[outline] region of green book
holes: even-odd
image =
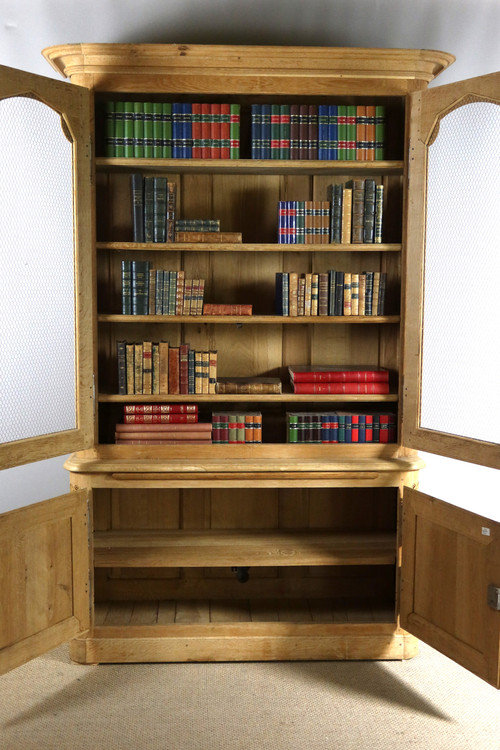
[[[163,158],[172,158],[172,104],[164,101],[162,104],[162,154]]]
[[[383,160],[385,157],[385,106],[380,105],[375,107],[375,160]]]
[[[124,155],[126,158],[130,158],[134,157],[134,102],[124,102],[123,123],[124,121],[123,130],[123,141]]]
[[[347,119],[346,158],[348,160],[356,160],[356,118],[357,110],[356,106],[349,105],[347,108]]]
[[[163,154],[163,139],[162,132],[163,130],[162,113],[163,106],[161,102],[154,102],[152,106],[153,108],[153,158],[162,158]]]
[[[134,102],[134,158],[144,158],[144,115],[143,102]]]
[[[124,157],[124,120],[125,102],[115,102],[115,134],[114,139],[115,143],[114,154],[115,157]]]
[[[347,106],[343,105],[339,105],[337,118],[338,128],[338,160],[345,160],[347,151]]]
[[[149,102],[144,102],[144,158],[153,158],[153,103]]]
[[[114,157],[115,153],[115,101],[107,101],[105,104],[105,156],[110,157]]]
[[[240,105],[236,104],[230,104],[230,159],[239,159],[240,153]]]

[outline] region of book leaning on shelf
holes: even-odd
[[[217,350],[192,350],[189,344],[172,345],[165,341],[156,343],[151,341],[137,342],[127,342],[121,339],[117,344],[118,384],[118,393],[122,395],[139,394],[143,395],[166,394],[214,394],[217,378]]]
[[[315,316],[319,315],[340,316],[384,316],[387,278],[386,272],[365,271],[360,273],[331,270],[321,273],[275,272],[275,314],[285,316]]]

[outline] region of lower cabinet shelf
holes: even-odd
[[[273,531],[267,530],[253,531],[184,531],[125,531],[96,532],[94,536],[94,566],[99,567],[143,567],[266,566],[273,565],[286,566],[309,565],[394,565],[396,553],[396,536],[390,533],[337,533],[321,531]]]

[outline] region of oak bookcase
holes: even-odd
[[[93,446],[75,453],[66,462],[72,490],[91,495],[91,580],[90,629],[71,642],[71,656],[80,663],[158,661],[409,658],[415,654],[418,640],[401,627],[402,496],[413,497],[422,461],[403,439],[405,327],[409,302],[405,288],[409,218],[408,184],[411,99],[453,61],[453,55],[427,50],[107,44],[73,44],[47,48],[43,53],[52,66],[72,83],[90,90],[95,143],[92,170],[94,204],[86,229],[94,236],[92,315],[93,359],[96,373]],[[275,376],[286,382],[289,364],[371,365],[390,369],[391,393],[383,396],[299,396],[287,391],[274,395],[118,396],[116,345],[117,340],[188,342],[194,349],[217,349],[219,376]],[[241,104],[241,159],[234,160],[114,158],[103,155],[105,101],[149,101],[221,101]],[[383,161],[295,161],[250,159],[250,104],[267,102],[382,104],[386,107],[386,153]],[[325,200],[328,185],[359,177],[374,177],[385,189],[383,239],[380,245],[277,245],[277,201],[281,200]],[[217,408],[262,410],[264,443],[257,445],[157,446],[113,446],[114,424],[120,420],[124,403],[197,402],[202,422]],[[368,269],[387,273],[386,315],[369,318],[287,318],[274,315],[274,281],[276,271],[320,272],[333,268],[358,272]],[[122,316],[119,309],[122,259],[149,259],[158,267],[184,270],[187,278],[206,278],[208,301],[254,304],[254,317],[204,317]],[[130,173],[161,174],[177,184],[179,215],[184,218],[220,218],[223,231],[243,233],[243,244],[141,244],[132,242]],[[397,412],[398,439],[392,444],[318,445],[286,444],[285,411],[364,406]],[[232,568],[249,568],[249,580],[241,583]]]

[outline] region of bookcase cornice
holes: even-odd
[[[440,51],[404,49],[378,49],[347,47],[289,47],[161,44],[69,44],[45,48],[43,55],[57,72],[77,83],[102,91],[154,91],[192,93],[201,92],[245,94],[252,93],[296,94],[304,92],[304,79],[310,79],[307,85],[311,94],[324,95],[343,93],[370,94],[375,86],[381,94],[402,94],[423,88],[455,60],[454,56]]]

